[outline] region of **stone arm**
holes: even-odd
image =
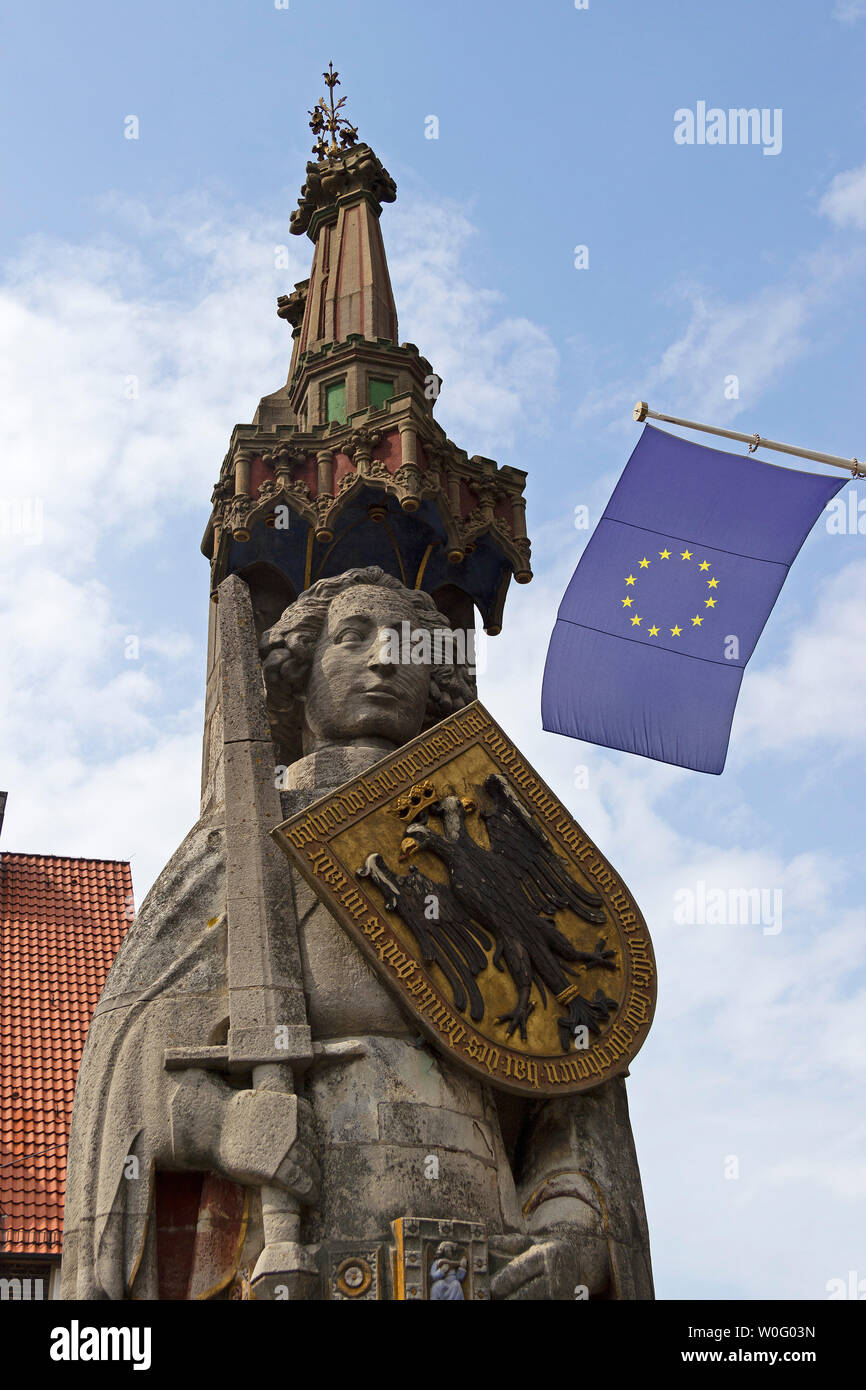
[[[157,1165],[175,1169],[210,1171],[244,1185],[280,1187],[308,1205],[317,1200],[320,1179],[311,1106],[304,1098],[272,1091],[235,1089],[213,1072],[192,1068],[182,1072],[169,1101],[169,1151],[157,1156]]]
[[[527,1238],[493,1278],[492,1292],[495,1299],[651,1299],[653,1295],[647,1226],[637,1161],[629,1121],[624,1079],[620,1076],[585,1094],[540,1102],[528,1107],[516,1149],[515,1178]]]

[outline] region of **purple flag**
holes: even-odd
[[[731,726],[742,675],[796,555],[815,520],[847,480],[795,470],[701,446],[647,425],[579,562],[561,604],[548,651],[542,694],[542,721],[546,730],[705,772],[720,773],[724,767]]]

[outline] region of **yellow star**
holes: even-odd
[[[625,583],[630,586],[634,585],[636,581],[634,575],[630,575],[625,578]]]
[[[627,596],[621,601],[624,607],[628,607],[632,605],[632,598]]]
[[[645,556],[640,562],[640,567],[643,568],[649,567],[650,562]]]
[[[670,552],[666,549],[659,553],[661,558],[664,559],[670,558]]]
[[[700,563],[699,567],[703,572],[711,568],[709,562],[704,561]]]
[[[659,628],[656,626],[651,626],[648,630],[649,634],[654,636],[659,634]]]
[[[710,597],[705,602],[705,606],[710,607],[710,608],[715,607],[716,602],[715,598]]]
[[[636,625],[640,625],[641,621],[640,617],[638,615],[634,615],[631,619],[631,625],[635,626]]]
[[[681,634],[681,628],[678,626],[676,626],[671,629],[671,636],[677,636]]]
[[[703,617],[699,616],[700,615],[695,615],[691,621],[693,625],[701,625],[703,621]]]
[[[692,552],[687,550],[681,553],[681,558],[684,560],[688,560],[692,558]]]
[[[708,586],[715,589],[718,585],[718,580],[714,578],[707,581]]]

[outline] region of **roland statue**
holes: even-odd
[[[285,1097],[256,1087],[249,1073],[225,1071],[207,1061],[224,1050],[228,1017],[227,804],[215,772],[214,792],[204,813],[153,885],[112,966],[88,1036],[76,1093],[70,1144],[62,1284],[63,1297],[92,1299],[245,1298],[265,1240],[261,1192],[283,1192],[300,1211],[298,1238],[321,1277],[304,1296],[328,1299],[371,1287],[390,1298],[389,1257],[397,1217],[478,1223],[489,1252],[490,1297],[511,1300],[648,1299],[653,1297],[646,1219],[622,1075],[578,1095],[529,1098],[496,1089],[433,1048],[315,893],[280,854],[279,928],[296,940],[313,1057],[297,1075],[297,1094]],[[475,699],[474,678],[466,665],[388,660],[388,638],[404,625],[434,633],[450,626],[431,598],[372,566],[316,581],[259,634],[257,683],[272,741],[279,813],[288,818]],[[463,1234],[431,1245],[431,1298],[461,1300],[468,1286]]]

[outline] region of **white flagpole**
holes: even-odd
[[[640,423],[649,417],[689,429],[705,432],[748,444],[750,453],[759,447],[766,448],[846,469],[855,477],[866,477],[866,467],[854,457],[850,460],[841,457],[804,449],[764,438],[756,434],[750,435],[672,416],[651,410],[646,402],[640,401],[634,406],[633,419]]]

